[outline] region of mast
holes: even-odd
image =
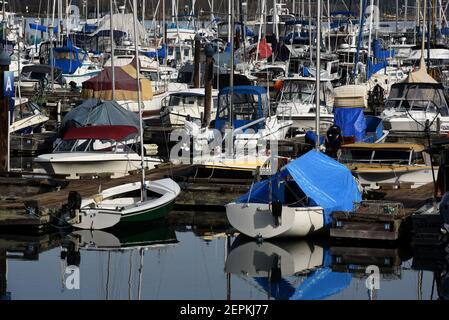
[[[399,29],[398,23],[399,19],[399,0],[396,0],[396,33],[398,33]]]
[[[133,0],[133,19],[134,41],[135,52],[136,72],[136,76],[138,95],[138,103],[139,121],[140,129],[139,127],[140,135],[140,141],[141,163],[141,169],[142,173],[141,182],[141,201],[144,202],[147,198],[146,194],[145,181],[145,170],[144,163],[145,159],[144,150],[143,130],[142,111],[142,98],[141,94],[140,71],[140,64],[138,47],[139,47],[138,40],[139,42],[137,31],[137,9],[136,11],[137,5],[137,0]]]
[[[166,17],[166,5],[165,0],[162,1],[162,6],[163,24],[163,28],[162,33],[163,31],[163,36],[164,42],[163,40],[164,47],[166,47],[167,41],[166,36],[167,38],[167,34]],[[167,66],[167,60],[168,62],[167,55],[168,54],[165,54],[163,61],[164,66]]]
[[[114,59],[115,45],[114,38],[113,19],[114,13],[113,4],[113,0],[110,0],[110,29],[111,49],[111,58],[112,78],[112,100],[115,100],[115,64]]]
[[[331,13],[330,4],[330,0],[327,0],[328,22],[328,52],[331,53]]]
[[[320,58],[321,48],[321,1],[317,0],[317,17],[316,40],[317,44],[316,55],[316,143],[315,147],[317,151],[319,151],[320,145],[320,106],[321,108],[320,101],[320,68],[321,56]]]
[[[229,13],[228,18],[228,43],[231,43],[232,39],[231,36],[231,26],[232,14],[229,12],[231,12],[231,8],[232,4],[231,4],[233,0],[228,0],[228,9]]]
[[[310,59],[312,65],[313,63],[313,54],[312,37],[312,26],[311,9],[311,0],[308,0],[308,4],[309,22],[308,30],[309,32],[309,47]]]
[[[230,73],[230,77],[229,81],[230,85],[230,97],[229,101],[230,107],[229,113],[230,117],[231,130],[231,134],[229,140],[230,141],[229,146],[229,150],[225,151],[232,157],[234,153],[233,149],[233,128],[234,130],[233,123],[233,103],[234,81],[234,34],[235,30],[234,11],[234,0],[230,0],[230,4],[231,4],[230,8],[231,34],[230,33],[231,40],[230,44],[231,46],[231,50]]]

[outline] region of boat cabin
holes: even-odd
[[[385,109],[393,110],[399,113],[418,111],[437,114],[438,113],[442,116],[449,116],[448,96],[445,92],[444,88],[441,84],[433,83],[397,83],[392,86],[389,96],[385,104]]]
[[[29,65],[23,67],[20,76],[21,82],[38,82],[42,81],[47,84],[51,83],[51,66],[47,65]],[[61,68],[53,68],[54,79],[54,83],[62,86],[67,82],[63,76]]]
[[[423,145],[417,144],[380,143],[357,143],[355,144],[347,144],[341,146],[341,153],[338,159],[341,163],[348,164],[352,164],[356,163],[372,165],[390,165],[394,164],[401,165],[409,165],[407,166],[430,163],[430,159],[426,153]]]
[[[262,87],[252,86],[236,86],[232,88],[230,87],[224,89],[219,92],[217,114],[214,127],[222,132],[227,128],[237,129],[243,127],[257,131],[263,128],[265,124],[264,122],[265,118],[276,114],[270,105],[266,89]],[[231,101],[232,103],[232,110],[231,107]]]
[[[77,69],[81,67],[86,56],[86,54],[83,54],[81,49],[73,46],[69,40],[66,47],[57,47],[53,49],[53,53],[54,59],[53,65],[58,68],[62,70],[63,74],[74,74]]]

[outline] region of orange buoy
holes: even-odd
[[[279,92],[280,91],[282,90],[283,86],[283,82],[280,80],[276,80],[274,84],[274,89]]]

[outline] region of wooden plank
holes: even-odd
[[[399,235],[397,231],[391,232],[382,231],[362,230],[335,229],[334,228],[330,230],[330,237],[345,238],[359,239],[382,240],[389,240],[393,241],[398,239]]]

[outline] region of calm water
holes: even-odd
[[[166,226],[151,226],[141,230],[105,232],[77,232],[61,237],[57,235],[26,236],[0,235],[0,279],[6,278],[6,292],[1,293],[4,297],[15,300],[26,299],[225,299],[360,299],[437,299],[447,297],[449,279],[444,277],[449,270],[444,249],[422,248],[412,253],[409,249],[387,245],[367,248],[348,244],[336,244],[299,240],[257,243],[240,237],[228,236],[220,232],[210,232],[211,228],[187,224],[174,227]],[[379,289],[370,291],[366,287],[367,275],[365,269],[367,265],[377,265],[380,269]],[[0,290],[5,286],[0,282]]]

